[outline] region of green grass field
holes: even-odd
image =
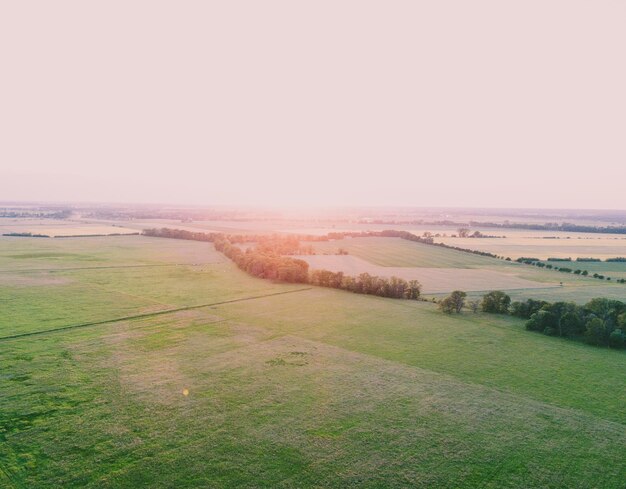
[[[357,256],[377,265],[390,266],[440,268],[492,268],[496,266],[506,267],[507,263],[494,260],[486,257],[428,245],[397,238],[375,237],[368,237],[364,238],[348,238],[325,242],[314,242],[314,249],[319,253],[336,253],[341,247],[352,255]]]
[[[521,321],[506,317],[465,314],[455,318],[439,313],[432,304],[361,296],[335,290],[276,284],[246,276],[205,243],[137,237],[62,240],[0,239],[0,337],[73,326],[77,328],[0,340],[0,487],[294,487],[623,488],[626,471],[626,389],[626,354],[525,332]],[[136,318],[85,326],[80,324],[140,315]],[[150,315],[173,308],[176,312]]]

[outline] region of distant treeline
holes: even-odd
[[[21,211],[9,210],[5,209],[0,211],[0,218],[18,218],[41,219],[65,219],[71,216],[72,210],[46,211]]]
[[[318,241],[341,240],[345,238],[378,237],[394,237],[438,247],[451,249],[477,255],[495,258],[504,258],[492,253],[449,245],[442,243],[435,243],[432,237],[421,237],[406,231],[389,230],[377,231],[347,232],[331,232],[326,235],[280,235],[228,234],[208,232],[208,233],[165,228],[159,229],[148,229],[143,231],[144,235],[150,236],[203,241],[213,242],[217,237],[224,236],[233,244],[256,243],[260,245],[264,242],[276,241],[283,242],[288,239],[293,240],[294,243],[300,241]],[[301,247],[299,251],[284,254],[310,254],[311,247]]]
[[[520,229],[531,230],[542,230],[568,232],[595,233],[622,234],[626,234],[626,226],[604,226],[580,225],[569,223],[547,223],[543,224],[527,223],[505,223],[482,222],[470,221],[470,226],[477,227],[500,228]]]
[[[201,233],[163,228],[145,230],[144,234],[148,236],[204,241],[214,243],[216,249],[233,261],[239,268],[253,276],[291,283],[303,283],[345,290],[356,293],[413,300],[420,300],[421,286],[417,280],[407,281],[397,277],[386,278],[374,276],[364,273],[356,277],[347,276],[340,272],[334,272],[326,270],[314,270],[310,272],[308,262],[287,255],[313,253],[312,247],[300,245],[298,236],[264,235],[228,235],[217,233]],[[255,243],[255,246],[242,250],[236,243]],[[328,236],[314,236],[315,241],[328,241]]]
[[[131,236],[140,235],[140,232],[136,232],[134,233],[119,233],[97,234],[89,234],[67,235],[63,235],[55,236],[55,238],[73,238],[96,237],[101,237],[124,236]]]
[[[308,283],[308,263],[302,260],[280,255],[266,248],[262,251],[255,248],[250,248],[244,252],[242,249],[232,243],[224,236],[219,236],[214,241],[215,248],[229,258],[241,269],[254,276],[267,279],[272,279],[292,283]]]
[[[74,238],[81,237],[79,238],[88,237],[92,237],[125,236],[140,235],[142,233],[137,232],[133,233],[122,233],[100,234],[89,234],[67,235],[62,235],[56,236],[53,238]],[[2,236],[25,237],[32,237],[47,238],[51,238],[51,236],[43,234],[35,234],[28,232],[21,233],[6,233]]]
[[[622,234],[626,234],[626,226],[622,225],[614,226],[604,226],[580,225],[569,223],[514,223],[509,222],[503,223],[474,221],[464,222],[448,220],[444,220],[428,221],[420,219],[416,220],[390,220],[379,219],[375,220],[360,220],[359,224],[402,225],[441,226],[456,227],[463,226],[502,229],[514,229],[537,230],[568,232],[595,233]]]
[[[179,229],[161,228],[144,229],[143,234],[147,236],[199,241],[214,242],[216,239],[226,237],[230,243],[235,244],[255,243],[261,245],[265,243],[272,247],[279,243],[284,249],[293,251],[300,246],[299,241],[329,241],[329,237],[326,235],[291,234],[287,235],[273,234],[230,234],[210,232],[197,232]],[[288,254],[298,254],[296,253],[285,253]]]
[[[463,307],[467,307],[475,312],[481,310],[486,313],[507,314],[528,320],[524,324],[528,331],[540,332],[546,335],[584,341],[593,345],[617,348],[626,348],[626,303],[616,300],[601,298],[593,299],[583,306],[568,302],[550,302],[532,299],[512,302],[510,296],[501,291],[493,291],[483,296],[481,300],[465,303],[466,292],[454,291],[447,297],[439,301],[439,306],[442,311],[448,313],[460,313]]]
[[[28,232],[13,232],[9,233],[4,233],[3,236],[22,237],[31,237],[46,238],[50,238],[50,236],[49,235],[41,234],[35,234]]]
[[[307,274],[297,269],[303,265],[279,260],[287,255],[298,255],[315,254],[311,246],[301,246],[300,241],[318,241],[341,240],[346,238],[373,237],[392,237],[492,258],[511,260],[491,253],[433,242],[432,237],[421,237],[406,231],[391,230],[352,232],[332,232],[325,235],[264,235],[244,234],[228,235],[221,233],[209,233],[163,228],[144,230],[143,234],[149,236],[204,241],[216,243],[216,240],[224,240],[230,245],[254,243],[255,247],[247,249],[245,253],[255,255],[240,263],[225,252],[241,269],[255,276],[291,282],[311,283]],[[395,286],[383,283],[391,279],[376,277],[375,285],[370,288],[368,281],[365,287],[360,285],[358,279],[353,277],[346,277],[336,288],[386,297],[400,297],[389,291],[395,290]],[[565,267],[558,268],[534,259],[517,259],[518,262],[568,273],[573,273],[588,276],[589,272],[585,270],[575,270]],[[604,275],[594,273],[591,277],[604,280]],[[410,284],[405,281],[404,288],[412,289]],[[617,283],[626,283],[626,279],[617,279]],[[414,293],[409,293],[409,298],[413,298]],[[307,281],[302,280],[306,274]],[[245,252],[236,247],[241,253]],[[332,283],[339,284],[338,280]],[[394,278],[401,281],[404,279]],[[605,278],[610,281],[610,277]]]
[[[578,275],[604,280],[611,281],[612,278],[596,272],[592,274],[587,270],[581,269],[573,269],[569,267],[559,267],[549,263],[545,263],[536,258],[521,257],[516,260],[517,262],[542,268],[550,269],[564,273],[572,273]],[[553,258],[547,260],[554,262],[572,262],[571,258]],[[578,262],[599,262],[602,260],[596,259],[585,258],[575,260]],[[626,259],[620,257],[616,258],[611,258],[604,261],[606,262],[624,262]],[[618,283],[626,283],[626,279],[620,278],[615,280]]]

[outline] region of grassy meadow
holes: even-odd
[[[441,314],[432,304],[362,296],[336,290],[274,283],[246,276],[206,243],[137,237],[50,239],[0,238],[0,421],[0,487],[301,487],[624,488],[626,432],[626,353],[531,334],[514,318],[465,313],[455,318]],[[428,264],[450,262],[459,258],[441,256]]]

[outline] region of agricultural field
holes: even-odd
[[[79,236],[100,235],[127,234],[137,233],[137,230],[116,224],[86,223],[69,220],[41,219],[22,219],[0,218],[0,234],[15,233],[30,233],[34,235],[43,235],[51,237]]]
[[[604,297],[626,300],[626,285],[578,276],[473,254],[394,238],[366,237],[313,243],[316,255],[299,257],[308,261],[312,268],[322,268],[354,275],[364,272],[381,276],[395,275],[407,279],[418,279],[423,285],[424,293],[438,297],[456,288],[470,292],[483,292],[487,290],[502,289],[517,299],[535,298],[549,300],[563,300],[584,303],[595,297]],[[623,263],[605,263],[585,262],[566,266],[591,270],[595,264],[615,272],[611,274],[615,279],[620,278],[620,270],[624,270]],[[347,251],[349,255],[335,255],[341,249]]]
[[[437,241],[453,246],[489,252],[497,255],[510,257],[514,259],[521,257],[534,257],[545,260],[550,257],[575,259],[579,257],[587,257],[604,259],[622,256],[626,256],[626,237],[619,235],[585,234],[579,233],[578,237],[570,236],[566,233],[550,233],[553,237],[557,234],[558,240],[547,237],[535,236],[528,236],[529,232],[510,235],[505,238],[436,238]]]
[[[358,257],[347,255],[305,255],[295,257],[308,262],[311,269],[323,269],[335,272],[343,272],[347,275],[356,276],[362,273],[388,278],[393,276],[409,280],[418,280],[422,286],[423,293],[429,294],[447,292],[457,289],[468,291],[488,291],[494,289],[508,290],[515,289],[529,289],[553,287],[559,287],[558,280],[551,283],[533,281],[521,278],[512,273],[487,269],[471,268],[460,268],[397,267],[376,265]]]
[[[626,445],[626,394],[622,388],[626,372],[626,354],[524,332],[522,320],[468,313],[453,317],[441,314],[433,304],[361,296],[337,290],[274,283],[246,276],[206,243],[131,236],[69,239],[1,238],[0,333],[0,486],[5,487],[351,487],[622,488],[626,466],[622,448]]]

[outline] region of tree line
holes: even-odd
[[[309,266],[306,261],[286,256],[282,256],[266,249],[260,250],[253,248],[249,248],[245,251],[233,244],[225,236],[220,236],[214,240],[215,248],[234,262],[238,267],[251,275],[261,278],[277,280],[290,283],[308,283],[308,270]]]
[[[486,222],[470,221],[470,226],[477,227],[499,228],[512,229],[537,230],[542,230],[566,232],[600,233],[619,234],[626,234],[626,226],[622,225],[618,226],[604,226],[580,225],[569,223],[548,223],[544,224],[518,223],[500,223]]]
[[[523,264],[530,265],[542,268],[550,269],[564,273],[572,273],[577,275],[586,276],[597,279],[611,281],[611,277],[595,272],[592,275],[588,270],[580,269],[574,269],[570,267],[561,267],[554,265],[551,263],[544,263],[537,258],[521,257],[516,260],[516,261]],[[573,263],[571,258],[549,258],[548,261],[559,262]],[[604,261],[608,262],[621,262],[626,260],[620,257],[607,259]],[[599,259],[577,259],[576,262],[595,262],[600,261]],[[626,283],[626,279],[622,278],[614,280],[618,283]]]
[[[314,270],[310,273],[309,280],[309,284],[340,289],[349,291],[355,293],[380,296],[382,297],[415,300],[421,299],[421,284],[416,280],[407,281],[401,278],[393,276],[389,278],[374,276],[367,273],[363,273],[355,277],[343,275],[343,272],[334,272],[322,269],[323,270]]]
[[[479,310],[487,313],[506,314],[525,319],[525,328],[529,331],[539,332],[549,336],[555,336],[577,340],[582,340],[589,344],[621,349],[626,347],[626,303],[616,300],[604,298],[595,298],[582,306],[569,302],[551,302],[533,299],[512,302],[510,296],[501,291],[493,291],[486,294],[479,300],[466,303],[467,293],[457,290],[438,302],[440,310],[448,314],[460,313],[465,306],[475,312]]]
[[[345,290],[356,293],[399,299],[418,300],[421,296],[421,284],[416,280],[407,281],[397,277],[386,278],[363,273],[355,277],[345,275],[341,272],[334,272],[326,270],[317,270],[309,271],[309,266],[306,261],[288,256],[294,254],[313,254],[312,247],[299,244],[301,236],[293,235],[228,235],[220,233],[206,233],[164,228],[144,230],[144,235],[148,236],[212,242],[216,249],[233,261],[239,268],[251,275],[261,278],[293,283],[302,283]],[[236,244],[254,244],[244,250]],[[328,240],[327,236],[315,236],[317,241]]]

